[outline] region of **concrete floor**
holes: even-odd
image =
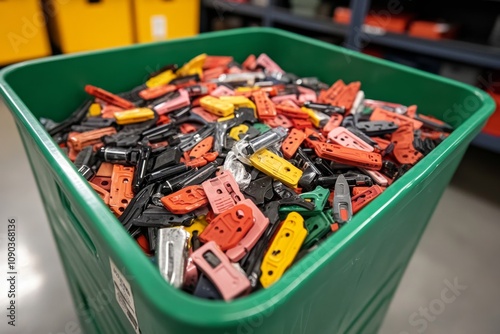
[[[409,334],[418,333],[479,333],[484,334],[500,332],[500,269],[498,257],[500,253],[500,197],[497,193],[500,185],[500,174],[498,170],[498,156],[476,148],[470,148],[461,166],[444,195],[412,260],[381,329],[381,333]],[[18,325],[15,330],[7,327],[4,312],[0,315],[0,333],[31,333],[44,334],[81,333],[77,327],[78,322],[44,211],[20,140],[11,117],[2,104],[0,110],[0,141],[2,145],[0,157],[0,171],[1,199],[0,203],[1,223],[3,227],[10,216],[18,220],[18,270],[19,274],[17,306]],[[2,278],[0,282],[0,304],[4,310],[7,288],[6,281]],[[6,229],[2,227],[0,234],[0,254],[4,254]],[[2,275],[6,272],[5,255],[0,255],[2,259],[0,264]]]

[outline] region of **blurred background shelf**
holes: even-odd
[[[276,27],[319,39],[378,57],[397,62],[477,86],[490,92],[497,102],[500,91],[500,1],[483,0],[472,2],[457,2],[450,0],[433,1],[429,0],[414,1],[372,0],[257,0],[239,1],[217,0],[201,0],[201,11],[200,32],[234,28],[241,26],[255,26]],[[430,23],[438,29],[448,28],[452,33],[426,38],[419,38],[410,28],[414,22]],[[482,134],[473,142],[476,145],[500,154],[500,137],[486,134]],[[495,121],[488,124],[490,134],[492,128],[500,134],[500,121]],[[500,112],[497,108],[496,120]]]

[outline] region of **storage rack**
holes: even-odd
[[[274,0],[269,0],[269,6],[261,6],[244,3],[239,3],[223,0],[201,0],[201,17],[200,28],[201,32],[210,31],[209,10],[215,10],[220,16],[229,15],[238,15],[261,19],[262,26],[269,27],[280,25],[328,35],[339,36],[344,38],[343,46],[352,50],[361,51],[363,46],[371,43],[392,48],[421,54],[446,60],[458,62],[489,69],[500,70],[500,48],[481,44],[452,40],[441,40],[437,41],[413,37],[408,35],[385,32],[381,34],[363,28],[364,19],[370,6],[370,0],[350,0],[351,20],[349,25],[340,24],[330,20],[322,19],[317,17],[313,18],[294,14],[289,10],[274,5]],[[479,146],[500,153],[500,138],[480,134],[474,143]]]

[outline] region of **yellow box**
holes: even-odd
[[[46,11],[52,13],[49,17],[50,28],[55,44],[65,53],[75,52],[128,45],[134,42],[133,22],[132,11],[132,5],[130,0],[45,0],[45,5]]]
[[[137,42],[147,42],[163,40],[174,38],[193,36],[199,33],[199,24],[200,0],[133,0],[134,6],[135,28]]]
[[[11,63],[28,59],[46,56],[51,54],[51,50],[48,37],[44,16],[41,5],[38,0],[0,0],[0,65],[4,65]]]

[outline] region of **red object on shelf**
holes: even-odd
[[[408,35],[415,37],[431,39],[435,40],[444,39],[451,39],[455,38],[457,31],[457,27],[451,24],[447,23],[443,23],[428,21],[413,21],[410,25],[408,31]]]
[[[495,136],[500,136],[500,93],[496,93],[489,91],[488,92],[490,95],[495,101],[497,106],[496,110],[492,116],[489,119],[482,131],[484,133]]]
[[[388,16],[378,13],[376,10],[372,10],[366,17],[364,23],[365,25],[382,29],[389,32],[398,33],[404,33],[407,29],[409,23],[413,16],[407,14],[393,15]],[[351,19],[351,9],[343,7],[339,7],[335,9],[333,19],[336,22],[342,24],[349,24]]]

